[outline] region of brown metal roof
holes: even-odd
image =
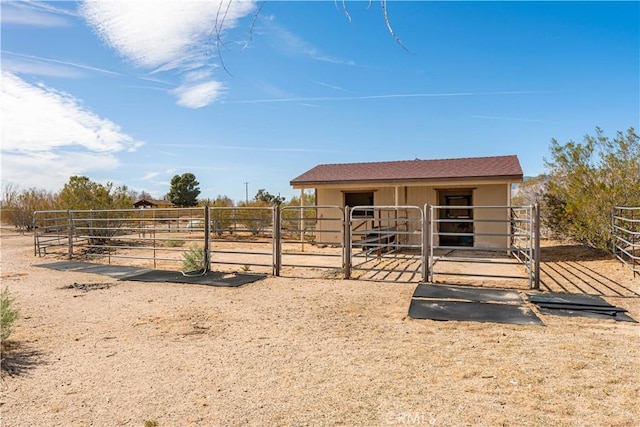
[[[290,181],[291,185],[297,187],[304,185],[320,185],[344,183],[390,183],[399,182],[472,179],[490,180],[495,179],[509,179],[522,180],[523,174],[517,155],[504,156],[446,159],[395,161],[363,163],[331,164],[318,165]]]

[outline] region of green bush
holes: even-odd
[[[183,253],[182,271],[187,272],[200,270],[204,268],[206,260],[204,248],[200,247],[193,245],[195,246],[190,247],[189,250]]]
[[[1,334],[0,338],[3,344],[6,341],[13,331],[13,324],[19,315],[18,310],[13,306],[14,298],[10,294],[8,288],[4,287],[0,293],[0,306],[1,328]]]
[[[180,247],[184,245],[186,241],[182,240],[172,239],[174,240],[169,240],[164,242],[164,246],[173,248],[176,247]]]
[[[585,136],[583,143],[568,142],[562,145],[554,139],[551,144],[551,160],[546,160],[547,166],[550,170],[542,205],[544,223],[557,237],[574,240],[587,246],[603,250],[610,250],[613,241],[611,222],[612,209],[616,206],[640,206],[640,138],[631,127],[624,133],[619,131],[614,138],[606,137],[601,129],[596,128],[596,136]]]

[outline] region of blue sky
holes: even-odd
[[[289,181],[318,164],[518,154],[526,176],[542,173],[551,138],[579,141],[600,126],[609,136],[640,123],[640,2],[390,2],[386,4],[389,21],[406,49],[395,41],[385,25],[381,3],[328,1],[268,1],[264,4],[240,0],[110,1],[82,2],[2,1],[2,185],[12,184],[23,190],[34,186],[57,192],[72,175],[85,175],[98,182],[111,182],[160,197],[167,192],[172,175],[193,172],[199,181],[203,197],[228,196],[237,201],[244,200],[247,181],[250,198],[261,188],[288,198],[299,193],[290,188]]]

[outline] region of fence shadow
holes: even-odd
[[[640,297],[639,293],[625,281],[619,281],[612,277],[595,269],[586,263],[593,261],[610,261],[615,259],[612,254],[578,245],[561,245],[541,248],[541,263],[540,267],[541,275],[540,283],[543,290],[554,292],[578,293],[614,297]]]
[[[564,245],[554,246],[543,246],[540,250],[540,260],[543,262],[568,262],[607,260],[614,259],[614,256],[610,253],[576,244],[575,245],[568,244]]]

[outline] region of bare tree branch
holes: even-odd
[[[234,0],[224,0],[219,2],[216,18],[214,23],[214,27],[210,33],[210,37],[215,39],[215,47],[219,61],[223,69],[231,76],[233,75],[226,66],[222,53],[222,48],[227,46],[222,38],[222,34],[224,29],[224,23],[228,15],[231,5]],[[392,26],[388,15],[387,0],[379,0],[380,2],[385,24],[390,34],[398,45],[411,54],[415,54],[407,48],[395,32]],[[261,13],[267,0],[262,0],[253,16],[249,31],[249,41],[243,45],[244,50],[253,40],[253,34],[256,22],[258,17]],[[347,4],[347,0],[340,0],[343,11],[349,23],[353,22]],[[369,0],[367,7],[368,10],[375,0]],[[338,0],[333,0],[337,10],[339,9]]]
[[[383,12],[384,20],[389,32],[396,42],[397,43],[406,51],[412,54],[413,54],[403,43],[394,31],[390,23],[387,10],[387,0],[380,0],[381,5]]]
[[[249,31],[249,42],[244,46],[246,47],[248,43],[249,43],[253,41],[253,32],[257,18],[260,14],[263,8],[266,3],[266,0],[260,1],[260,5],[257,10],[253,16],[251,25]]]

